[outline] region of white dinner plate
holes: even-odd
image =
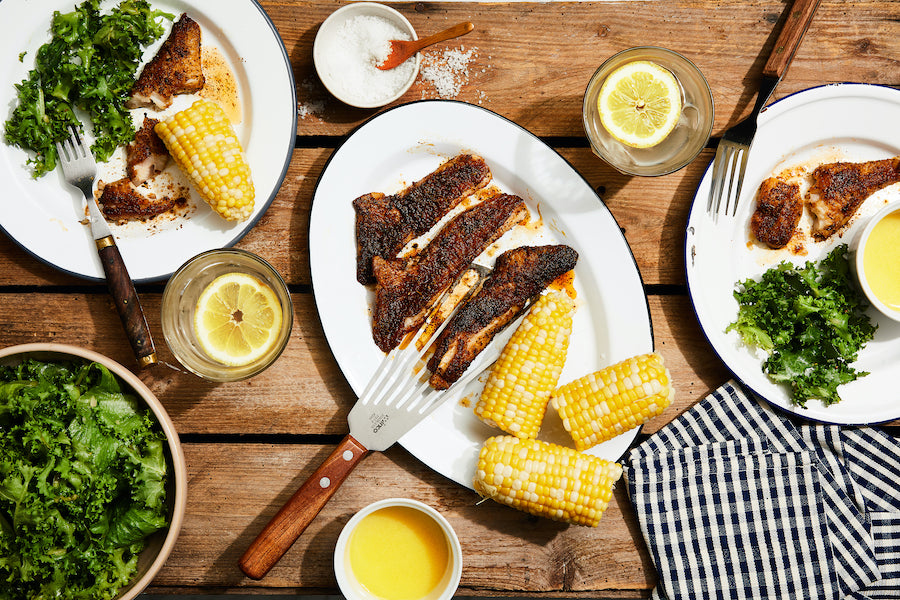
[[[900,395],[896,383],[900,377],[900,325],[870,308],[867,313],[878,326],[874,339],[861,351],[854,367],[871,373],[837,389],[843,401],[827,407],[819,401],[808,401],[806,409],[791,403],[789,386],[772,383],[760,368],[765,358],[744,345],[736,332],[725,333],[726,327],[737,318],[738,304],[733,295],[736,282],[760,276],[764,271],[783,260],[799,265],[821,259],[838,244],[852,245],[853,236],[864,226],[868,216],[890,199],[900,199],[900,185],[890,186],[868,198],[844,233],[820,243],[805,239],[806,255],[797,255],[786,249],[772,251],[752,240],[748,223],[756,205],[755,195],[760,184],[766,177],[792,167],[806,171],[823,162],[876,160],[900,155],[900,135],[895,124],[900,123],[900,90],[865,84],[832,84],[803,91],[774,102],[760,115],[758,132],[752,146],[736,217],[720,217],[715,223],[706,211],[712,169],[708,168],[695,195],[687,227],[686,260],[689,290],[701,327],[718,355],[741,382],[771,403],[787,411],[817,421],[841,424],[869,424],[900,418]],[[806,219],[800,225],[808,232]]]
[[[151,0],[151,7],[179,16],[183,11],[200,24],[203,44],[216,47],[234,74],[242,107],[242,120],[235,128],[251,168],[256,194],[254,213],[244,222],[227,222],[210,210],[196,192],[191,192],[191,202],[196,207],[188,216],[145,223],[110,224],[132,279],[138,282],[165,279],[193,255],[210,249],[231,246],[246,234],[266,211],[283,181],[296,139],[296,95],[288,55],[278,33],[262,8],[253,0],[221,0],[213,3],[199,0]],[[81,192],[65,183],[60,168],[35,181],[25,163],[31,154],[3,143],[0,135],[0,226],[13,240],[37,258],[65,272],[88,279],[104,279],[104,274],[84,216]],[[0,126],[7,121],[16,103],[14,84],[23,80],[34,66],[35,51],[50,39],[49,27],[53,11],[70,12],[78,0],[52,0],[36,3],[25,0],[3,0],[0,4],[0,102]],[[121,157],[99,167],[98,177],[110,181],[121,168]],[[166,33],[144,52],[145,62],[153,57],[173,24],[165,20]],[[187,107],[196,96],[180,96],[166,114]],[[108,1],[101,3],[101,13],[117,3]],[[134,112],[136,119],[143,119],[143,109]],[[22,63],[17,59],[25,51]]]
[[[579,254],[574,281],[578,299],[569,352],[560,382],[566,382],[631,356],[653,350],[653,341],[648,305],[634,257],[615,220],[589,184],[558,154],[525,129],[485,109],[460,102],[436,100],[406,104],[381,113],[356,129],[331,157],[318,182],[311,211],[310,256],[314,294],[325,335],[339,365],[356,394],[360,394],[383,356],[372,340],[371,313],[372,294],[355,277],[356,248],[352,200],[369,191],[395,192],[428,174],[444,160],[465,151],[481,155],[492,171],[494,186],[523,198],[539,226],[520,227],[502,237],[495,252],[489,250],[475,261],[490,267],[499,251],[513,246],[552,243],[569,243]],[[484,381],[475,381],[459,401],[447,401],[399,442],[432,469],[470,488],[479,450],[485,438],[501,432],[481,423],[473,414],[475,394]],[[636,428],[590,450],[608,460],[619,460],[639,432]],[[540,438],[572,447],[572,442],[555,411],[549,407]]]

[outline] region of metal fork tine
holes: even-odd
[[[727,167],[727,184],[720,200],[720,204],[716,206],[718,215],[723,204],[724,204],[726,216],[727,215],[731,197],[734,180],[734,172],[737,153],[734,149],[729,149],[729,159]]]
[[[725,185],[727,180],[729,169],[731,150],[730,146],[720,144],[721,148],[721,160],[719,178],[717,183],[716,200],[714,210],[716,215],[718,216],[722,200],[722,197],[725,192]]]
[[[84,144],[80,134],[77,128],[70,127],[71,134],[68,140],[72,146],[75,153],[78,158],[84,157]],[[82,156],[77,156],[80,154]]]
[[[370,401],[375,405],[384,399],[385,386],[393,382],[399,374],[412,367],[420,356],[419,352],[408,350],[415,343],[411,341],[404,349],[399,346],[386,355],[380,364],[375,374],[358,400],[363,401]],[[418,330],[412,339],[418,336],[419,331]]]
[[[399,346],[390,351],[382,360],[360,396],[358,402],[378,405],[382,403],[386,406],[396,405],[401,406],[413,396],[409,396],[410,387],[420,381],[420,376],[410,376],[414,367],[426,354],[432,346],[432,341],[437,339],[451,320],[454,311],[447,315],[434,331],[429,331],[433,321],[440,316],[440,308],[459,282],[451,285],[431,308],[429,313],[417,330],[406,336]],[[468,268],[475,269],[481,281],[491,273],[490,269],[474,263]],[[417,348],[417,341],[425,332],[429,332],[427,340],[421,348]],[[457,305],[457,308],[463,304],[466,297],[479,287],[478,281]],[[402,376],[399,389],[391,386]],[[428,383],[427,377],[420,387],[424,388]]]
[[[440,393],[430,386],[430,381],[426,378],[417,385],[408,385],[409,393],[398,400],[397,408],[405,408],[410,411],[415,410],[416,406],[424,405],[427,406],[431,397]],[[410,377],[410,381],[414,384],[419,380]]]
[[[723,180],[723,169],[725,148],[724,144],[720,143],[717,149],[713,164],[712,176],[708,201],[707,211],[715,215],[714,207],[718,206]]]
[[[725,210],[724,214],[728,215],[731,210],[735,215],[740,191],[740,182],[743,177],[742,167],[746,164],[745,159],[748,153],[743,147],[736,147],[733,154],[734,158],[731,175],[729,179],[729,189],[726,197]]]
[[[64,169],[66,165],[65,163],[71,160],[70,155],[71,154],[68,149],[65,145],[64,142],[68,141],[68,139],[61,142],[57,141],[56,144],[57,152],[61,160],[60,161]]]
[[[749,154],[749,149],[744,149],[741,158],[741,163],[737,170],[737,177],[736,190],[734,198],[733,209],[732,216],[736,216],[736,213],[740,197]]]
[[[398,375],[405,373],[413,367],[428,351],[431,345],[427,344],[420,349],[416,349],[415,341],[426,329],[436,314],[432,312],[409,339],[409,343],[405,346],[401,345],[394,349],[382,360],[376,373],[358,400],[362,402],[369,402],[374,405],[397,398],[391,396],[385,397],[385,393],[395,394],[396,390],[384,390],[385,384],[396,379]],[[436,339],[451,320],[448,316],[431,335],[431,339]],[[410,377],[405,379],[415,381],[419,378]],[[443,296],[436,306],[437,308],[443,300]],[[377,385],[373,387],[373,383],[377,381]],[[397,358],[398,353],[402,356]]]

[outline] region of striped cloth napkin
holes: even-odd
[[[730,381],[633,449],[624,464],[630,498],[660,580],[652,596],[656,600],[740,599],[853,600],[900,599],[900,441],[879,428],[826,425],[788,417]]]

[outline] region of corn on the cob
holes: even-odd
[[[662,356],[655,352],[634,357],[578,379],[555,390],[551,398],[551,404],[559,413],[565,428],[571,435],[578,450],[584,450],[640,425],[661,413],[671,402],[674,394],[669,371],[665,366]]]
[[[551,292],[539,298],[512,336],[493,367],[475,409],[475,414],[486,423],[521,438],[536,438],[551,394],[556,386],[565,361],[572,327],[572,315],[575,309],[574,301],[564,292]]]
[[[255,192],[250,171],[239,142],[226,114],[216,103],[201,98],[185,109],[158,123],[154,130],[165,144],[176,163],[190,179],[201,196],[219,215],[228,220],[245,220],[253,212]]]
[[[481,495],[531,514],[580,525],[596,526],[608,505],[615,485],[622,473],[621,465],[558,445],[537,440],[525,440],[510,436],[496,436],[488,439],[481,449],[473,487]]]

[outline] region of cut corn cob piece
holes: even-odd
[[[620,464],[578,452],[572,449],[538,440],[525,440],[510,436],[494,436],[485,441],[480,452],[473,488],[481,495],[531,514],[565,522],[593,527],[598,524],[610,501],[615,484],[623,472]]]
[[[665,366],[662,356],[656,352],[633,357],[562,386],[553,392],[551,403],[559,413],[565,428],[571,435],[578,450],[584,450],[636,427],[662,412],[671,402],[674,394],[669,371]]]
[[[187,108],[158,123],[153,129],[165,144],[176,163],[190,179],[201,196],[219,215],[228,220],[246,220],[253,213],[255,192],[250,170],[236,135],[227,116],[218,104],[201,98]]]
[[[475,414],[486,423],[521,438],[535,438],[539,431],[550,396],[557,384],[566,358],[575,307],[573,299],[563,292],[551,292],[540,297],[518,327],[495,363],[475,408]]]

